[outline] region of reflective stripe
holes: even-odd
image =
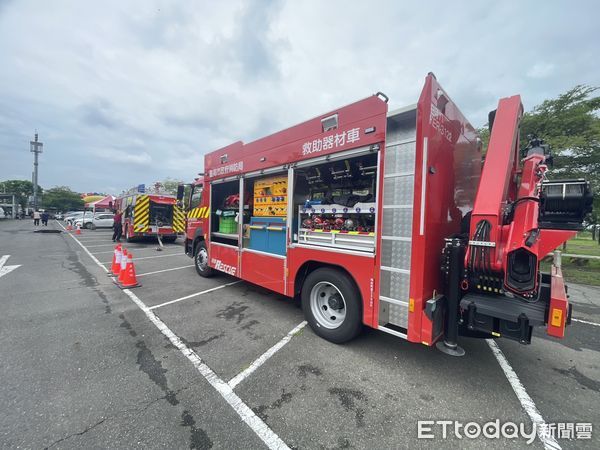
[[[185,231],[185,217],[182,209],[178,207],[180,206],[174,205],[173,216],[173,229],[175,232],[182,233]]]
[[[136,198],[136,203],[134,207],[134,219],[133,226],[134,232],[144,232],[148,230],[149,226],[149,210],[150,200],[147,195],[141,195]]]

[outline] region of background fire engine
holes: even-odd
[[[174,195],[162,194],[148,194],[138,192],[135,187],[127,193],[117,198],[114,203],[114,208],[123,211],[122,225],[123,233],[129,243],[134,239],[146,236],[161,236],[163,240],[173,242],[177,239],[177,234],[185,232],[185,216]]]
[[[378,94],[251,143],[238,142],[205,155],[205,172],[192,188],[187,226],[186,252],[194,258],[199,275],[210,276],[216,269],[291,297],[300,295],[305,317],[317,334],[338,344],[356,336],[364,325],[428,346],[438,343],[438,348],[455,356],[463,353],[457,342],[457,333],[478,337],[505,337],[529,344],[534,326],[546,326],[549,335],[562,337],[571,313],[560,269],[556,264],[548,274],[540,272],[540,260],[576,233],[591,205],[592,195],[585,180],[547,181],[549,151],[540,140],[532,140],[522,154],[518,126],[523,112],[519,96],[500,100],[497,110],[490,116],[491,138],[482,170],[482,144],[476,132],[430,73],[417,104],[388,113],[386,95]]]

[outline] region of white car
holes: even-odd
[[[81,217],[74,220],[74,224],[75,226],[79,225],[80,227],[89,229],[102,228],[112,228],[114,223],[114,214],[104,213],[100,213],[91,218],[86,213],[85,219]]]
[[[84,213],[82,211],[80,212],[71,212],[66,214],[64,218],[65,223],[73,224],[74,220],[78,219],[82,217]],[[91,212],[87,212],[89,213],[86,213],[86,216],[90,215],[91,218]]]

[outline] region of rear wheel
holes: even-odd
[[[207,278],[213,276],[214,272],[212,268],[210,268],[208,262],[209,262],[208,251],[205,242],[201,240],[196,246],[194,258],[194,262],[197,273],[201,276]]]
[[[344,343],[356,337],[362,329],[362,305],[360,295],[352,279],[345,273],[339,270],[331,268],[321,268],[309,273],[302,287],[301,298],[303,312],[307,321],[316,334],[334,343]]]

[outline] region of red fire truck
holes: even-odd
[[[535,138],[521,151],[518,128],[524,110],[519,96],[500,99],[497,110],[490,114],[491,137],[483,165],[482,144],[476,132],[432,75],[428,74],[418,104],[388,112],[387,97],[380,93],[248,144],[237,142],[205,155],[205,171],[193,187],[188,211],[185,252],[194,259],[198,274],[207,278],[218,270],[290,297],[299,296],[308,323],[319,336],[339,344],[354,338],[365,325],[426,346],[435,344],[448,354],[463,354],[457,343],[457,334],[479,337],[505,337],[530,344],[533,326],[545,326],[549,336],[562,337],[572,314],[559,264],[554,264],[549,274],[540,272],[540,261],[579,230],[593,200],[588,184],[583,180],[549,181],[546,176],[551,160],[548,147]]]
[[[128,242],[141,237],[160,235],[164,241],[175,241],[178,233],[183,233],[185,229],[185,216],[183,211],[177,204],[177,198],[173,195],[168,195],[139,193],[135,188],[115,199],[114,209],[123,211],[122,223],[123,229],[123,234]]]

